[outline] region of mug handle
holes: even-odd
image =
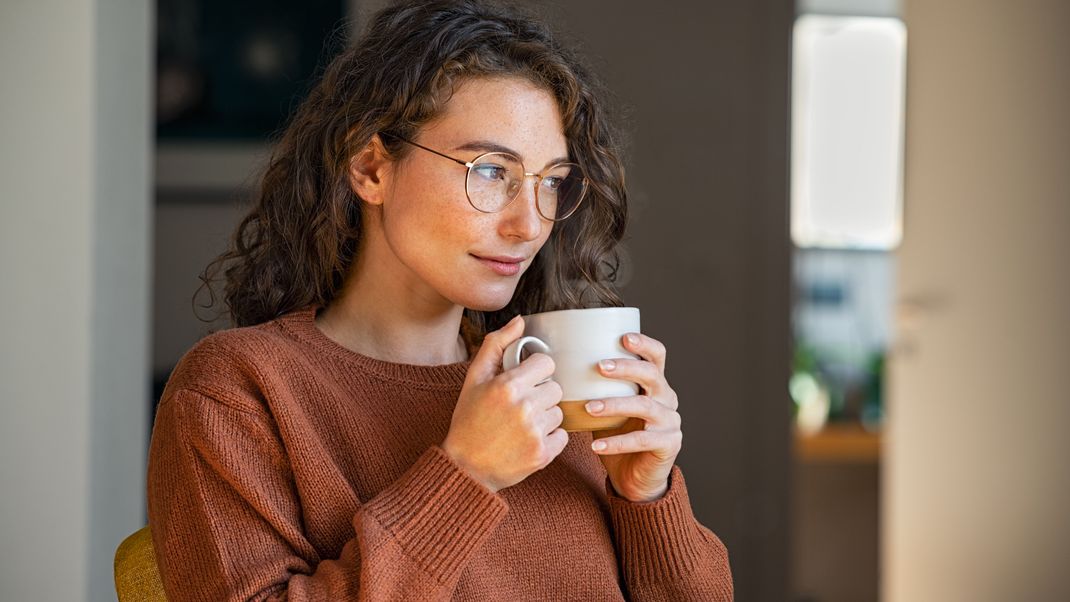
[[[503,370],[509,370],[515,368],[521,362],[520,357],[525,346],[530,345],[536,348],[536,352],[550,353],[550,347],[542,340],[534,336],[524,336],[511,343],[505,350],[503,356]],[[552,379],[551,376],[537,384],[542,384]]]

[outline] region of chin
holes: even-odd
[[[508,305],[512,298],[510,295],[508,298],[501,299],[496,297],[492,299],[482,298],[470,298],[463,300],[458,304],[468,309],[476,311],[487,312],[497,311],[502,309]]]
[[[515,284],[507,287],[499,285],[494,287],[485,286],[481,289],[477,286],[471,286],[464,290],[455,299],[455,303],[471,310],[484,312],[501,310],[509,304],[516,289]]]
[[[526,274],[528,266],[524,266],[523,270],[514,276],[508,277],[492,276],[479,271],[472,273],[464,273],[462,268],[463,277],[444,282],[440,282],[444,296],[456,304],[475,311],[487,312],[500,310],[506,307],[513,299],[521,278]]]

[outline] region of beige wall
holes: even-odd
[[[144,464],[148,402],[149,141],[151,4],[143,0],[69,0],[65,2],[20,0],[0,3],[0,73],[3,77],[0,112],[0,401],[0,600],[114,600],[111,557],[123,536],[144,524]]]
[[[89,316],[91,222],[93,170],[91,156],[91,106],[83,100],[91,94],[91,1],[69,5],[66,18],[44,26],[60,12],[31,2],[4,6],[0,23],[0,62],[5,80],[25,82],[25,86],[4,86],[0,151],[0,272],[3,284],[3,309],[0,320],[4,341],[0,348],[0,393],[5,415],[0,424],[0,471],[5,492],[0,497],[0,543],[4,560],[0,567],[0,599],[83,599],[87,572],[88,506],[69,502],[86,496],[88,486]],[[49,579],[45,566],[66,566],[66,579]],[[34,60],[27,61],[27,48],[37,48]],[[62,182],[62,191],[41,184]],[[55,368],[62,369],[63,378],[55,378]],[[56,167],[62,165],[62,178],[57,178]]]
[[[1070,402],[1070,30],[1070,4],[1062,0],[1007,2],[992,0],[911,0],[903,5],[908,31],[908,74],[905,241],[899,253],[902,312],[889,377],[889,427],[884,484],[883,595],[888,602],[927,600],[955,601],[1070,600],[1066,566],[1070,553]]]

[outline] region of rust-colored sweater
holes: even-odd
[[[163,583],[170,600],[477,601],[711,601],[731,599],[733,590],[726,550],[718,538],[694,518],[680,467],[673,467],[666,496],[648,503],[633,503],[616,495],[591,445],[591,433],[572,433],[566,449],[546,468],[494,494],[457,465],[441,449],[470,362],[432,366],[389,363],[350,351],[325,336],[314,324],[315,307],[307,307],[258,326],[220,331],[203,339],[182,358],[168,382],[155,419],[148,465],[149,521]]]

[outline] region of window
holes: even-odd
[[[798,247],[881,250],[893,250],[902,239],[902,146],[906,39],[905,25],[897,18],[805,15],[798,18],[794,26],[792,101],[791,219],[792,240]]]

